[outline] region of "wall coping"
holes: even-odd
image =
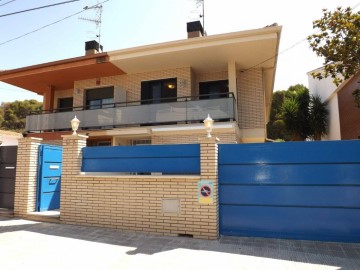
[[[195,179],[197,180],[201,178],[201,175],[136,175],[116,174],[96,173],[82,173],[73,177],[80,178],[107,178],[132,179]]]
[[[70,134],[72,135],[62,135],[61,137],[66,140],[69,139],[71,139],[76,140],[76,139],[80,140],[84,140],[88,138],[89,136],[84,135],[80,134],[74,134],[76,135]]]

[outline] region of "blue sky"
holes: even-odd
[[[359,10],[360,0],[311,0],[295,1],[275,0],[271,1],[263,0],[242,1],[236,0],[205,0],[205,27],[208,35],[260,28],[275,22],[283,26],[277,68],[275,84],[275,90],[285,89],[294,84],[301,83],[307,86],[307,72],[322,65],[322,61],[310,50],[307,41],[300,42],[315,31],[312,28],[312,21],[322,16],[322,8],[334,9],[338,6],[348,7],[356,7],[355,11]],[[94,11],[89,10],[46,28],[6,44],[2,43],[83,10],[84,6],[92,6],[98,2],[95,0],[80,0],[80,1],[0,18],[0,70],[6,70],[84,55],[84,42],[95,38],[96,30],[95,24],[78,19],[82,17],[91,19],[96,17]],[[103,13],[101,42],[107,51],[186,38],[186,22],[194,20],[198,17],[195,0],[109,0],[103,4]],[[62,2],[66,0],[39,0],[35,1],[21,0],[16,0],[6,4],[10,0],[0,0],[0,15],[41,6]],[[42,97],[0,82],[0,103],[4,102],[34,98],[42,101]],[[291,47],[299,42],[297,46]]]

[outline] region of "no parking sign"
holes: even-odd
[[[214,189],[214,181],[210,180],[200,180],[198,183],[198,197],[199,203],[204,204],[212,204],[214,196],[213,197]]]

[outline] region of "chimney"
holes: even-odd
[[[85,42],[85,55],[91,55],[99,53],[103,51],[103,46],[98,43],[97,41],[93,40],[91,41]]]
[[[196,21],[192,22],[188,22],[187,24],[187,28],[188,38],[192,38],[204,36],[204,32],[203,27],[200,21]]]

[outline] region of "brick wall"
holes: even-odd
[[[264,96],[263,79],[263,75],[262,71],[259,67],[258,69],[252,69],[245,72],[237,71],[237,80],[238,112],[239,128],[244,129],[265,128]],[[220,71],[218,72],[213,72],[196,74],[194,77],[195,83],[195,93],[199,94],[199,83],[201,82],[221,80],[228,80],[228,71]]]
[[[152,139],[152,144],[181,144],[198,143],[199,139],[199,137],[205,137],[206,135],[204,130],[204,133],[195,134],[189,135],[185,134],[167,135],[157,136],[153,135],[151,139]],[[227,133],[229,134],[217,133],[213,132],[211,136],[219,138],[219,143],[236,143],[239,141],[238,140],[235,133]]]
[[[14,216],[25,216],[29,213],[35,211],[36,203],[37,180],[38,160],[38,149],[42,139],[29,137],[25,138],[19,139],[18,144],[18,148],[16,170],[15,192],[14,207]]]
[[[178,178],[158,177],[92,177],[78,176],[67,180],[66,187],[62,189],[61,210],[61,221],[72,224],[90,225],[122,229],[136,231],[142,231],[168,235],[189,234],[199,238],[207,238],[216,233],[214,230],[209,228],[209,215],[216,215],[215,211],[209,211],[206,205],[199,205],[197,202],[197,185],[199,177]],[[179,199],[180,203],[180,214],[166,213],[162,213],[162,200],[166,198],[173,199]],[[202,213],[206,210],[206,214]]]
[[[180,68],[165,70],[157,71],[127,75],[113,76],[100,78],[100,85],[96,85],[96,81],[99,79],[92,79],[88,80],[76,81],[74,85],[74,106],[83,106],[84,94],[84,89],[102,86],[114,85],[116,87],[122,90],[127,92],[127,101],[137,101],[141,99],[141,81],[157,80],[169,78],[177,78],[177,96],[191,96],[191,67],[184,67]]]
[[[195,79],[195,92],[197,96],[199,93],[199,83],[202,82],[214,81],[223,80],[228,80],[228,72],[226,71],[219,71],[217,72],[200,73],[196,73],[194,77]]]
[[[351,79],[338,93],[338,101],[339,111],[340,125],[341,139],[345,140],[360,139],[360,108],[356,107],[354,98],[352,95],[353,91],[360,88],[359,82],[360,78],[360,73],[359,73]]]
[[[257,128],[265,128],[265,113],[263,80],[262,69],[253,69],[243,72],[237,72],[237,83],[238,101],[238,105],[239,125],[240,129]]]
[[[66,98],[74,96],[73,95],[73,89],[68,89],[70,90],[66,90],[56,91],[54,93],[54,109],[57,109],[58,107],[58,99],[62,98]]]
[[[214,239],[218,237],[217,175],[212,169],[217,161],[215,157],[217,146],[213,139],[201,141],[201,160],[205,163],[201,168],[203,174],[194,176],[91,176],[79,175],[81,163],[81,149],[85,144],[84,137],[76,136],[64,136],[63,169],[61,197],[61,214],[60,218],[63,223],[88,225],[147,232],[166,235],[174,235],[185,234],[192,235],[197,238]],[[198,199],[198,181],[203,178],[214,180],[214,204],[199,204]],[[180,202],[180,211],[176,213],[163,213],[163,199],[174,199]]]

